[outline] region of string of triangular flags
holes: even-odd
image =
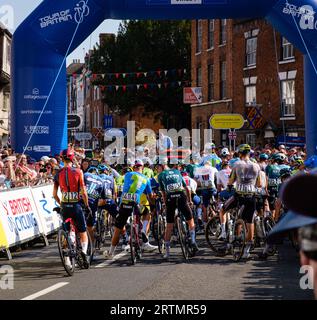
[[[190,82],[188,81],[172,81],[174,82],[154,83],[133,84],[123,85],[104,85],[94,86],[95,88],[98,87],[102,92],[109,91],[107,92],[112,92],[117,91],[115,92],[122,91],[124,92],[129,91],[134,91],[142,89],[147,90],[160,89],[175,88],[185,86],[190,84]]]
[[[92,71],[88,71],[84,69],[83,68],[83,72],[80,75],[75,73],[71,76],[78,81],[83,81],[84,78],[93,79],[91,80],[104,79],[109,79],[107,80],[115,79],[120,80],[118,79],[134,78],[138,79],[142,77],[147,78],[147,77],[151,77],[151,78],[155,76],[160,77],[160,78],[164,76],[166,77],[170,75],[175,76],[182,76],[187,74],[187,69],[179,69],[161,70],[141,72],[137,72],[115,73],[104,73],[102,74],[92,73]]]

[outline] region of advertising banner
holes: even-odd
[[[6,243],[7,248],[18,243],[24,242],[37,237],[43,234],[43,229],[31,191],[28,187],[24,189],[19,189],[11,191],[4,191],[0,193],[0,223],[2,226],[5,236],[1,236],[0,240]]]
[[[53,185],[45,185],[47,186],[36,187],[31,189],[32,195],[40,217],[43,227],[45,235],[52,233],[59,229],[61,222],[60,216],[52,209],[59,206],[58,205],[53,197]]]

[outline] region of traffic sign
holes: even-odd
[[[242,115],[238,114],[214,114],[210,119],[210,126],[214,129],[220,129],[224,130],[233,129],[241,129],[244,125],[245,121]]]
[[[237,136],[237,133],[234,131],[230,131],[228,134],[229,141],[230,140],[236,140]]]
[[[127,134],[127,130],[123,128],[114,128],[110,129],[107,129],[105,132],[105,137],[111,138],[116,137],[125,137]]]
[[[82,120],[80,116],[73,114],[68,114],[68,119],[67,117],[68,125],[68,129],[75,129],[80,127],[81,125]]]
[[[88,132],[76,132],[75,135],[76,140],[80,141],[91,140],[92,138],[92,134]]]

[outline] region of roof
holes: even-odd
[[[70,75],[77,74],[81,73],[81,72],[84,66],[84,63],[71,63],[67,68],[67,75],[72,76]]]

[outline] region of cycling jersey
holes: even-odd
[[[61,190],[62,195],[61,202],[66,203],[76,203],[80,201],[80,190],[85,188],[84,180],[82,171],[80,169],[76,168],[69,167],[65,167],[56,174],[54,178],[54,182],[57,183]]]
[[[217,171],[218,173],[217,169],[209,165],[204,165],[206,166],[201,166],[196,168],[194,172],[194,177],[195,179],[198,183],[198,189],[216,189],[215,182]]]
[[[241,161],[237,161],[232,171],[231,176],[233,178],[236,180],[236,189],[237,193],[242,195],[245,194],[254,194],[256,191],[256,186],[257,182],[260,178],[259,172],[261,171],[259,165],[250,160],[239,160]]]
[[[217,173],[216,177],[217,179],[217,183],[218,185],[222,185],[224,189],[226,189],[228,184],[230,175],[232,170],[229,168],[227,168],[222,170],[218,172]]]
[[[98,204],[98,201],[103,193],[104,185],[103,181],[97,175],[89,173],[85,173],[84,175],[84,179],[87,190],[89,204],[92,209],[96,209]]]
[[[143,171],[143,175],[144,175],[148,178],[152,178],[154,177],[154,173],[152,169],[145,167],[144,167]]]
[[[291,168],[287,165],[281,164],[283,165],[273,164],[267,166],[265,171],[268,178],[268,187],[270,188],[275,187],[273,188],[278,188],[281,183],[280,174],[281,169],[287,169]]]
[[[113,176],[105,175],[105,174],[99,177],[102,179],[103,185],[103,194],[106,199],[112,199],[115,191],[115,184]]]
[[[173,169],[167,169],[169,170],[165,170],[159,174],[158,179],[158,181],[160,185],[161,190],[169,194],[177,192],[184,191],[186,187],[186,184],[179,170]]]
[[[187,187],[190,188],[191,192],[194,194],[196,194],[197,188],[197,182],[195,180],[188,176],[183,176],[183,178],[185,182]]]
[[[136,172],[128,172],[124,177],[124,182],[121,200],[122,203],[136,202],[136,203],[140,204],[140,198],[142,194],[143,193],[147,194],[151,194],[152,192],[150,181],[147,177],[140,173]]]
[[[210,162],[212,166],[213,167],[218,169],[222,168],[221,167],[222,160],[214,153],[207,155],[203,157],[202,162],[201,164],[205,164],[206,162]]]

